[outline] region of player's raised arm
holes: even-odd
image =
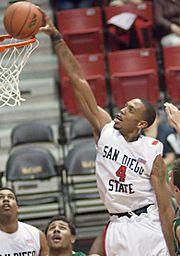
[[[49,17],[45,16],[46,22],[46,26],[40,29],[52,37],[51,38],[59,61],[61,65],[65,71],[71,82],[73,91],[78,105],[80,109],[84,115],[89,121],[96,130],[96,131],[100,131],[103,126],[107,123],[111,121],[109,114],[99,107],[97,105],[96,100],[93,94],[87,81],[86,80],[82,70],[78,62],[62,38],[61,35],[54,25]]]

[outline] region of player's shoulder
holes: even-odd
[[[162,146],[162,143],[157,139],[147,136],[142,135],[142,139],[148,146],[155,147]]]
[[[107,132],[107,130],[111,130],[111,131],[115,129],[113,129],[114,121],[112,120],[109,122],[108,122],[105,124],[104,125],[101,129],[101,134],[105,132]]]
[[[40,230],[34,226],[20,221],[18,221],[18,226],[19,228],[27,230],[36,232],[40,232]]]

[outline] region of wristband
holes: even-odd
[[[52,41],[54,44],[58,43],[63,39],[61,34],[59,33],[55,34],[53,34],[50,36]]]

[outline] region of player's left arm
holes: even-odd
[[[40,232],[40,252],[39,256],[48,256],[48,248],[47,241],[45,235],[41,230]]]
[[[165,178],[166,174],[166,169],[165,164],[161,155],[158,155],[154,161],[151,176],[151,182],[155,192],[159,209],[159,212],[162,229],[167,246],[169,250],[169,252],[171,256],[175,255],[174,249],[173,238],[173,219],[175,215],[171,202],[171,195],[168,189],[168,185]]]

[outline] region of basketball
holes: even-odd
[[[8,6],[6,10],[5,11],[3,20],[6,31],[13,37],[19,39],[28,39],[34,37],[38,32],[40,27],[43,26],[43,16],[41,12],[37,7],[37,6],[29,2],[21,1],[22,2],[17,2]]]

